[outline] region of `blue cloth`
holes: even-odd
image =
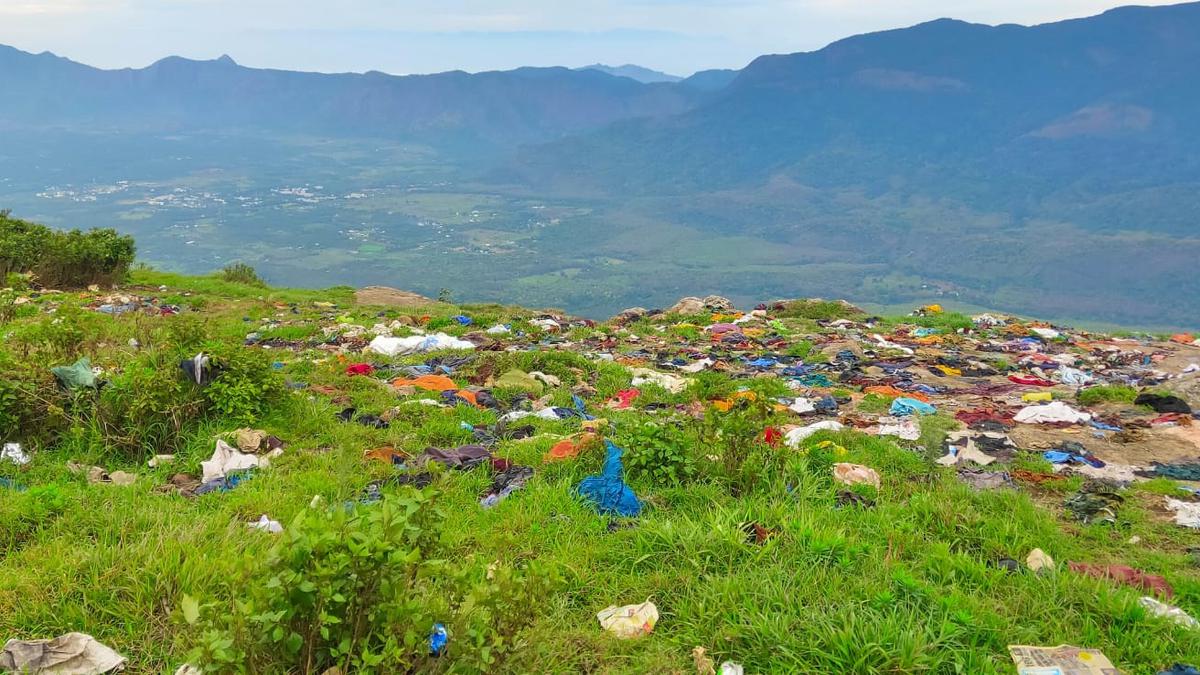
[[[940,331],[934,328],[918,328],[912,332],[912,336],[919,338],[928,337],[939,333]]]
[[[760,368],[769,368],[775,366],[777,362],[775,359],[766,357],[761,357],[747,363],[747,365],[751,367]]]
[[[446,648],[448,641],[448,635],[445,626],[440,623],[435,623],[432,630],[429,641],[430,643],[430,654],[434,656],[440,656]]]
[[[930,404],[911,398],[902,397],[893,400],[890,410],[890,415],[901,417],[915,415],[928,415],[936,413],[936,408]]]
[[[1119,431],[1123,430],[1119,427],[1103,423],[1094,419],[1090,421],[1090,425],[1095,428],[1107,431]]]
[[[472,324],[472,319],[464,315],[458,315],[451,318],[461,325],[465,326]]]
[[[815,368],[801,363],[786,367],[780,371],[783,376],[803,376],[811,373]]]
[[[610,441],[605,440],[607,455],[601,475],[586,476],[578,485],[577,492],[581,497],[593,503],[601,514],[616,514],[621,516],[630,517],[639,515],[642,505],[634,493],[623,481],[622,450]]]
[[[1048,461],[1054,464],[1074,463],[1075,464],[1087,464],[1095,468],[1104,468],[1105,462],[1093,456],[1067,452],[1050,450],[1043,453],[1044,458]]]

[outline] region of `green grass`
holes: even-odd
[[[626,368],[561,350],[483,353],[458,378],[491,363],[498,374],[511,367],[552,373],[570,387],[582,376],[596,388],[588,408],[610,420],[616,438],[627,438],[650,419],[683,428],[699,470],[696,480],[672,487],[638,479],[630,483],[647,507],[631,527],[608,531],[609,522],[573,495],[574,485],[602,467],[603,451],[595,448],[568,462],[543,463],[542,456],[558,438],[579,431],[579,421],[528,420],[539,434],[530,440],[500,442],[495,454],[536,469],[529,485],[489,511],[477,505],[491,478],[485,468],[439,476],[443,558],[512,565],[535,559],[561,569],[565,584],[541,600],[528,624],[511,635],[517,647],[489,672],[692,672],[691,648],[704,645],[716,662],[735,659],[750,672],[873,673],[1011,673],[1007,644],[1071,644],[1098,648],[1128,673],[1147,673],[1200,655],[1200,634],[1146,615],[1134,590],[1061,571],[1054,575],[1006,574],[993,561],[1041,548],[1061,563],[1070,560],[1125,564],[1165,576],[1177,591],[1173,602],[1200,616],[1200,573],[1183,551],[1195,536],[1153,515],[1153,504],[1173,486],[1156,480],[1129,491],[1118,526],[1080,526],[1063,513],[1061,485],[1030,491],[974,492],[905,444],[852,431],[815,435],[805,447],[827,438],[846,448],[844,460],[874,467],[884,479],[873,508],[838,508],[828,463],[816,450],[758,449],[743,469],[758,477],[752,490],[734,492],[732,479],[705,455],[726,455],[747,419],[751,430],[796,419],[773,412],[759,421],[733,413],[699,421],[680,415],[601,409],[602,402],[631,381]],[[494,412],[409,405],[381,386],[343,373],[344,363],[315,351],[270,353],[286,364],[280,376],[337,387],[363,412],[402,411],[386,431],[337,422],[327,397],[294,390],[254,424],[288,441],[285,455],[234,491],[191,500],[154,491],[175,472],[195,472],[212,451],[213,436],[237,427],[215,416],[187,429],[175,464],[154,469],[114,457],[105,446],[72,439],[37,449],[29,467],[0,466],[0,474],[30,488],[23,493],[0,488],[0,636],[33,638],[83,630],[131,658],[130,672],[174,672],[200,637],[178,610],[184,594],[219,604],[238,599],[243,567],[264,557],[275,540],[244,525],[265,513],[287,525],[315,499],[336,509],[393,468],[363,459],[364,450],[387,444],[413,452],[471,442],[461,423],[491,424]],[[375,308],[352,308],[350,290],[304,291],[249,287],[212,278],[181,277],[142,270],[133,281],[205,298],[206,335],[238,345],[252,323],[284,312],[275,335],[298,339],[317,332],[326,300],[368,327],[377,320]],[[132,357],[123,346],[131,335],[165,336],[183,317],[90,317],[87,348],[97,362],[118,370]],[[722,397],[747,387],[766,397],[787,394],[779,380],[702,372],[681,396],[645,386],[645,401],[681,402]],[[631,604],[651,598],[663,616],[651,636],[627,642],[601,631],[594,614],[610,604]],[[140,473],[132,487],[91,485],[65,468],[69,459]],[[436,317],[466,312],[481,326],[530,316],[516,307],[437,307]],[[922,418],[919,445],[940,456],[945,434],[961,425],[940,413]],[[762,545],[747,544],[739,525],[748,520],[779,528],[781,534]],[[450,635],[450,655],[427,665],[429,672],[462,670],[454,650],[467,650],[468,636]],[[1013,465],[1043,471],[1045,461],[1023,454]],[[887,399],[867,397],[859,406],[880,409]],[[701,435],[701,424],[714,424],[720,435]],[[566,390],[554,392],[555,403],[569,404]],[[297,302],[299,316],[275,306]],[[418,364],[424,355],[390,360]]]
[[[1131,403],[1136,399],[1138,392],[1134,387],[1120,385],[1101,385],[1080,390],[1077,395],[1077,399],[1080,405],[1089,406],[1108,402]]]

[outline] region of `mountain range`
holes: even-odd
[[[815,52],[762,56],[740,71],[705,71],[683,79],[639,67],[535,68],[471,74],[460,72],[398,77],[381,73],[317,74],[241,67],[228,57],[203,62],[171,57],[143,69],[99,70],[55,56],[0,47],[0,85],[7,94],[0,131],[101,130],[129,140],[167,134],[307,135],[331,139],[383,139],[429,145],[452,167],[457,191],[558,200],[587,215],[524,239],[561,277],[546,302],[587,305],[619,275],[653,276],[649,285],[619,283],[604,302],[649,301],[702,281],[730,295],[821,294],[902,302],[934,292],[976,305],[1083,319],[1162,325],[1200,324],[1200,234],[1200,3],[1155,7],[1123,7],[1092,17],[1034,26],[974,24],[946,19],[841,40]]]

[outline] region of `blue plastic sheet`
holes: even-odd
[[[593,503],[601,514],[614,514],[627,517],[639,516],[642,506],[636,495],[623,481],[622,450],[610,441],[605,441],[607,454],[602,474],[585,477],[577,487],[578,495]]]

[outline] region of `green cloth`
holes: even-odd
[[[92,370],[88,357],[82,357],[72,365],[53,367],[51,371],[63,387],[72,390],[82,388],[95,388],[97,384],[96,377]]]
[[[503,388],[529,390],[535,392],[541,392],[543,389],[543,383],[529,374],[519,369],[514,369],[506,372],[494,382],[494,387]]]

